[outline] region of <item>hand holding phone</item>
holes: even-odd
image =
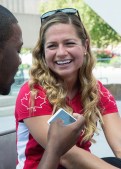
[[[75,118],[70,114],[63,109],[61,108],[48,120],[48,124],[49,124],[57,119],[59,119],[63,120],[64,125],[67,125],[72,123],[76,121],[76,118]]]

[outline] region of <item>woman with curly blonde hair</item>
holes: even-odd
[[[82,168],[86,169],[91,168],[95,169],[100,168],[105,168],[109,167],[113,169],[115,167],[106,163],[102,160],[94,156],[89,153],[91,144],[94,140],[92,138],[93,134],[98,132],[97,129],[97,121],[100,121],[107,139],[114,153],[117,157],[121,157],[121,133],[119,136],[119,131],[121,131],[121,124],[116,103],[113,97],[100,81],[97,81],[93,74],[93,70],[95,63],[95,59],[91,53],[90,46],[90,39],[84,26],[76,9],[72,8],[65,8],[47,12],[42,15],[40,32],[38,41],[33,51],[33,63],[30,72],[30,80],[22,86],[17,99],[15,113],[16,119],[17,139],[18,162],[17,167],[23,169],[27,169],[31,168],[36,169],[46,146],[48,127],[47,120],[61,107],[71,114],[76,113],[82,114],[85,118],[85,126],[75,146],[70,149],[60,160],[60,168],[64,167],[68,169],[72,168],[75,169]]]

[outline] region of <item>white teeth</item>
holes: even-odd
[[[56,63],[60,65],[65,64],[67,64],[71,62],[71,60],[65,60],[61,61],[57,61]]]

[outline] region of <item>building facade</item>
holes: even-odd
[[[41,4],[42,0],[0,0],[0,4],[4,6],[10,10],[16,17],[18,20],[19,24],[21,27],[23,36],[23,40],[24,44],[23,47],[26,48],[30,48],[30,49],[34,47],[38,38],[39,31],[41,23],[40,21],[39,6]]]
[[[4,6],[10,10],[11,11],[15,13],[19,13],[32,14],[39,14],[39,6],[42,1],[43,0],[0,0],[0,4]]]

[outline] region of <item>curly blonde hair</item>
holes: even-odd
[[[82,100],[83,110],[83,114],[86,120],[85,127],[84,136],[83,141],[91,140],[92,142],[92,136],[97,130],[96,122],[99,120],[102,122],[102,117],[100,111],[99,107],[98,109],[99,95],[98,90],[97,81],[93,75],[92,71],[94,67],[95,62],[95,58],[92,56],[90,48],[90,39],[82,23],[76,15],[68,15],[64,13],[58,13],[56,14],[51,16],[44,21],[43,22],[40,29],[40,32],[38,41],[33,51],[33,62],[32,66],[30,70],[30,78],[29,85],[33,95],[33,96],[38,92],[34,89],[34,85],[37,84],[41,85],[46,91],[46,94],[49,101],[52,104],[53,108],[53,112],[54,112],[60,108],[63,108],[72,114],[73,112],[72,108],[67,105],[66,102],[67,93],[67,89],[64,85],[63,81],[59,79],[59,77],[46,66],[44,53],[45,35],[46,31],[51,25],[60,23],[69,24],[73,25],[76,31],[78,36],[82,42],[83,46],[88,38],[88,43],[87,52],[85,55],[83,64],[79,71],[79,80],[80,98],[81,102]]]

